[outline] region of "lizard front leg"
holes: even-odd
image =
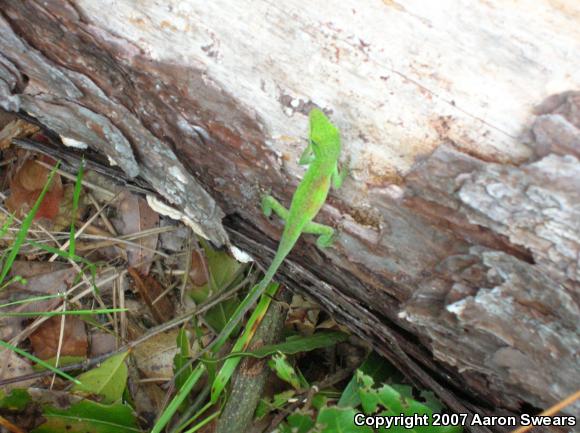
[[[308,165],[314,161],[315,157],[314,151],[311,143],[305,149],[301,155],[299,162],[300,165]]]
[[[333,189],[338,189],[341,187],[344,180],[347,176],[348,174],[348,170],[343,168],[342,170],[339,170],[338,165],[336,165],[333,172],[332,173],[331,177]]]

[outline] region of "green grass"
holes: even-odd
[[[48,363],[35,356],[8,343],[0,340],[0,346],[4,347],[30,360],[60,376],[75,383],[80,385],[81,382],[64,372],[54,367]]]
[[[23,220],[21,225],[10,248],[2,255],[1,260],[2,267],[0,273],[0,291],[4,290],[8,285],[14,282],[27,282],[21,276],[15,276],[6,281],[8,275],[16,258],[25,244],[29,244],[69,260],[84,264],[91,272],[94,283],[96,276],[96,268],[94,264],[75,254],[75,233],[74,225],[80,197],[82,183],[84,160],[78,173],[73,194],[72,218],[69,236],[69,247],[67,252],[29,240],[27,236],[42,202],[51,185],[60,164],[60,160],[50,171],[46,182],[34,204]],[[27,317],[42,316],[47,317],[67,315],[90,315],[128,311],[124,309],[102,309],[100,310],[79,310],[32,312],[12,312],[2,313],[3,316],[12,317]],[[0,340],[0,346],[13,351],[60,376],[75,383],[80,384],[78,380],[29,353],[9,343]],[[39,296],[4,304],[0,308],[12,306],[35,301],[64,297],[61,293],[55,295]],[[10,215],[8,219],[0,229],[0,237],[5,235],[14,220],[14,216]]]
[[[60,164],[58,161],[57,163],[50,172],[47,181],[32,208],[26,216],[22,223],[21,227],[17,234],[15,239],[11,247],[5,255],[3,255],[2,268],[0,275],[0,290],[4,289],[7,285],[2,285],[12,266],[19,252],[26,240],[27,235],[40,206],[52,182],[54,176]]]
[[[126,312],[129,310],[125,308],[109,308],[111,309],[89,310],[78,310],[56,311],[27,312],[12,312],[2,313],[2,316],[9,317],[31,317],[38,316],[47,317],[69,315],[69,316],[76,315],[89,315],[102,314],[115,313]]]

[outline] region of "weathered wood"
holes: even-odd
[[[580,8],[576,2],[531,1],[508,5],[503,2],[377,2],[366,0],[316,3],[293,0],[282,2],[216,0],[211,2],[179,1],[58,1],[47,2],[0,0],[0,106],[10,111],[26,110],[69,141],[81,141],[107,154],[131,176],[141,175],[171,203],[185,210],[189,222],[218,245],[229,242],[220,221],[223,215],[233,243],[263,258],[263,244],[279,237],[280,225],[265,223],[256,204],[266,189],[287,203],[302,172],[295,162],[304,145],[307,112],[313,105],[326,109],[344,134],[345,159],[350,159],[352,174],[341,191],[332,194],[319,219],[341,228],[336,247],[320,252],[309,238],[303,239],[280,275],[290,286],[305,289],[399,366],[417,384],[433,388],[453,410],[485,409],[485,403],[516,412],[524,402],[544,408],[580,388],[580,276],[578,268],[580,253],[580,97],[573,93],[550,95],[580,86]]]

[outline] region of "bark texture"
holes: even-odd
[[[580,88],[580,30],[580,10],[575,2],[535,1],[533,8],[521,3],[449,1],[426,7],[425,2],[329,1],[321,5],[295,0],[274,4],[264,1],[34,1],[0,0],[0,106],[9,111],[25,111],[59,134],[66,144],[82,142],[108,155],[130,176],[142,176],[168,201],[184,211],[184,219],[218,245],[232,243],[265,260],[264,244],[274,246],[281,227],[260,217],[259,198],[267,190],[287,204],[301,173],[295,162],[304,145],[306,114],[314,105],[326,109],[343,132],[344,149],[353,173],[343,189],[330,195],[319,221],[339,227],[340,235],[334,247],[322,252],[305,236],[279,274],[290,286],[306,290],[404,371],[418,385],[432,388],[453,410],[504,413],[521,410],[524,403],[545,408],[580,388],[580,93],[563,91]],[[567,412],[578,413],[578,404]]]

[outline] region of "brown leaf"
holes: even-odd
[[[7,208],[18,216],[23,216],[30,210],[38,198],[48,179],[50,170],[38,164],[33,160],[29,158],[20,168],[12,178],[10,184],[11,194],[7,199],[5,203]],[[35,216],[35,219],[46,218],[52,221],[58,213],[60,202],[63,196],[63,188],[60,176],[57,173],[53,178],[52,182]]]
[[[18,275],[28,279],[34,276],[38,276],[43,274],[47,274],[64,269],[70,269],[70,265],[60,262],[35,261],[21,260],[15,260],[12,265],[10,272],[12,276]]]
[[[53,222],[52,230],[57,231],[68,230],[73,219],[73,214],[72,214],[75,185],[71,184],[64,185],[62,197],[60,202],[57,214],[54,219]],[[75,220],[78,221],[84,213],[85,209],[85,203],[84,196],[81,188],[81,191]]]
[[[20,357],[14,352],[6,348],[1,347],[0,350],[0,358],[3,362],[0,362],[0,380],[13,378],[33,373],[34,371],[28,361]],[[32,385],[35,381],[34,379],[31,380],[18,382],[13,384],[10,384],[0,387],[0,391],[3,391],[7,393],[12,389],[17,388],[25,388]]]
[[[0,314],[0,339],[5,340],[10,340],[24,328],[27,322],[27,317],[10,316],[5,314]],[[9,308],[2,309],[3,313],[25,313],[45,311],[49,311],[55,308],[59,305],[60,301],[59,299],[50,299],[48,300],[44,300],[14,305]],[[28,298],[19,294],[14,295],[13,290],[8,290],[7,293],[12,301]]]
[[[15,176],[15,180],[17,180],[22,188],[29,192],[32,191],[42,190],[44,186],[47,182],[50,171],[45,167],[37,163],[33,160],[29,159],[22,166]],[[50,185],[49,190],[53,189],[55,185]]]
[[[30,339],[35,355],[41,359],[49,359],[56,356],[59,342],[61,323],[61,316],[56,316],[49,319],[30,335]],[[79,356],[86,357],[88,347],[87,336],[84,324],[82,320],[74,316],[66,316],[64,330],[63,341],[61,349],[60,356]]]
[[[11,276],[19,275],[26,278],[26,283],[16,282],[9,285],[0,295],[0,303],[25,299],[42,294],[52,294],[63,292],[68,289],[79,273],[75,269],[67,265],[52,263],[16,261],[11,270]],[[2,312],[11,312],[15,313],[47,311],[51,310],[58,306],[61,301],[60,299],[50,299],[19,304],[3,309]],[[22,330],[26,323],[27,318],[9,316],[0,314],[0,339],[9,339]],[[58,269],[51,272],[50,269]]]
[[[207,260],[202,250],[193,250],[191,258],[191,266],[190,270],[189,275],[194,285],[199,287],[205,285],[208,281],[209,273]]]
[[[120,221],[117,228],[121,234],[126,235],[140,232],[149,229],[157,227],[159,223],[159,215],[149,207],[145,199],[129,192],[124,192],[118,206]],[[129,266],[137,268],[142,274],[148,275],[149,271],[158,239],[158,235],[151,235],[134,240],[142,247],[128,246],[127,248],[128,262]]]
[[[65,291],[72,286],[79,273],[76,269],[68,265],[59,265],[55,263],[45,263],[46,267],[41,266],[40,262],[34,262],[18,261],[16,265],[11,270],[11,276],[19,275],[26,278],[26,284],[18,283],[14,283],[10,285],[16,289],[32,292],[48,293],[52,294]],[[29,263],[29,270],[24,269],[27,263]],[[41,272],[45,268],[49,272]],[[49,271],[50,267],[54,269],[52,272]]]
[[[158,297],[163,294],[164,289],[156,279],[151,276],[147,276],[142,274],[135,268],[128,267],[128,272],[135,282],[135,287],[149,308],[154,318],[158,323],[162,323],[172,316],[173,318],[174,311],[174,307],[166,295],[160,298]]]
[[[173,329],[166,332],[156,335],[140,344],[134,348],[132,353],[139,369],[145,377],[152,378],[161,378],[169,380],[173,377],[173,362],[175,355],[180,352],[176,342],[178,331],[177,329]]]
[[[292,301],[290,310],[286,322],[289,325],[294,325],[303,335],[312,335],[316,327],[316,326],[320,312],[320,308],[318,305],[299,295],[294,295]]]
[[[115,336],[110,333],[105,332],[101,331],[96,331],[91,334],[90,355],[91,358],[113,351],[116,347],[117,340]]]

